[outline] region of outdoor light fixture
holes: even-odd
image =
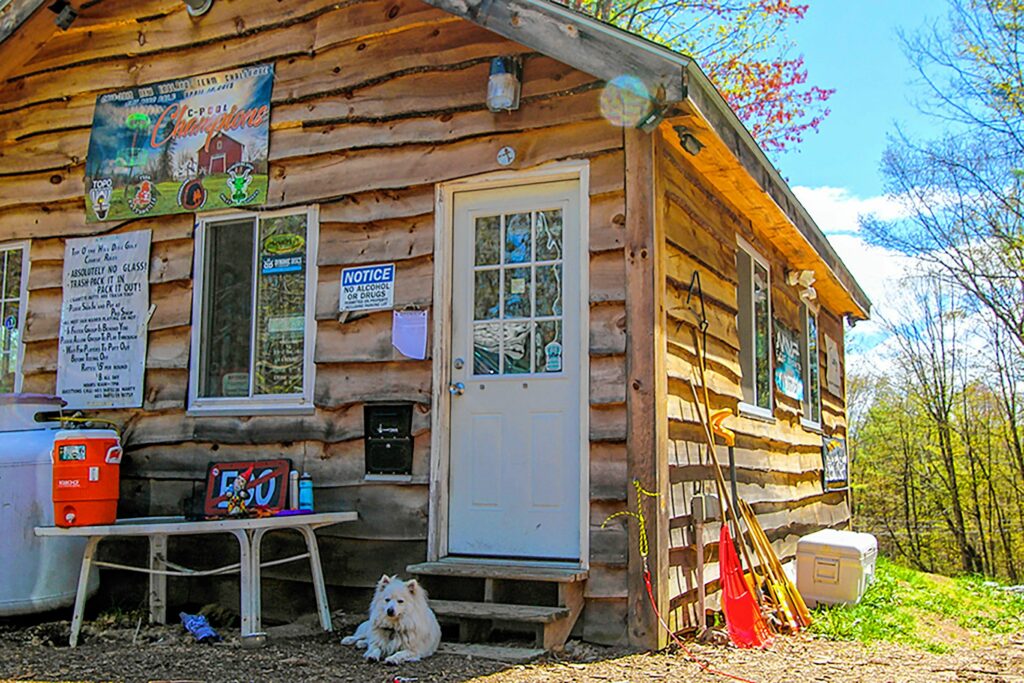
[[[77,11],[73,8],[67,0],[55,0],[52,4],[48,6],[48,9],[57,15],[55,22],[58,28],[65,32],[69,28],[78,15]]]
[[[696,156],[703,149],[705,145],[699,141],[693,133],[685,126],[676,126],[674,129],[678,135],[680,144],[684,150],[692,156]]]
[[[522,76],[522,61],[517,57],[496,57],[491,60],[486,102],[488,108],[491,112],[512,111],[517,110],[519,106]]]
[[[663,119],[665,111],[664,107],[658,105],[655,101],[651,100],[649,108],[644,116],[636,123],[636,128],[646,133],[650,133],[654,131]]]
[[[189,14],[193,17],[197,17],[206,13],[211,7],[213,3],[213,0],[183,0]]]
[[[809,288],[815,282],[816,278],[815,274],[813,270],[788,270],[786,273],[786,281],[789,286],[800,286],[804,288]]]

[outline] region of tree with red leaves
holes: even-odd
[[[816,130],[829,112],[825,104],[835,91],[807,84],[808,74],[802,55],[792,55],[795,45],[785,34],[787,27],[803,18],[809,6],[795,3],[791,0],[559,0],[567,5],[688,55],[697,61],[766,152],[777,154],[792,148],[801,141],[806,132]]]

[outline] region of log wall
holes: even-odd
[[[701,539],[693,538],[689,503],[696,493],[717,494],[700,421],[689,384],[702,393],[696,354],[697,321],[687,304],[687,291],[694,271],[700,272],[707,317],[707,385],[712,410],[730,407],[736,414],[742,397],[739,351],[736,255],[737,235],[753,245],[771,264],[772,317],[799,332],[801,304],[795,289],[785,285],[786,260],[779,250],[758,235],[755,222],[714,191],[679,148],[662,138],[655,153],[661,190],[658,199],[659,220],[664,221],[668,399],[668,454],[671,481],[668,507],[671,613],[673,626],[683,628],[696,624],[696,543],[704,545],[704,580],[712,608],[717,605],[719,524],[710,522]],[[801,426],[801,405],[773,388],[774,411],[771,421],[740,416],[729,419],[726,424],[736,433],[735,455],[739,496],[751,504],[783,562],[794,557],[798,536],[821,528],[846,525],[850,511],[844,493],[824,493],[822,485],[822,434],[846,435],[844,396],[831,394],[826,387],[823,339],[819,359],[822,399],[821,431]],[[843,343],[842,320],[823,306],[819,314],[819,331]],[[728,483],[727,448],[719,447],[718,454]]]
[[[390,344],[390,311],[353,315],[342,325],[336,318],[340,269],[350,265],[394,261],[397,265],[395,305],[432,308],[434,187],[437,182],[498,170],[496,151],[509,144],[517,151],[516,169],[574,157],[591,161],[590,276],[592,569],[582,630],[592,641],[621,642],[625,634],[626,572],[625,531],[599,528],[607,515],[623,507],[626,491],[624,191],[623,133],[600,118],[599,84],[591,77],[415,0],[316,0],[283,3],[278,0],[219,0],[203,18],[190,20],[180,0],[106,0],[86,5],[70,31],[55,34],[0,86],[0,240],[32,238],[23,390],[52,393],[55,388],[65,238],[151,229],[150,299],[157,306],[149,327],[144,407],[103,413],[123,426],[122,515],[174,514],[205,473],[208,461],[283,455],[314,476],[318,507],[358,510],[360,522],[320,531],[328,583],[347,588],[370,588],[382,572],[403,572],[406,564],[425,559],[431,412],[431,362],[404,359]],[[95,96],[140,84],[263,62],[275,62],[270,144],[269,209],[319,203],[315,414],[301,417],[195,417],[186,415],[191,314],[194,216],[177,215],[98,224],[85,223],[83,175]],[[412,480],[400,483],[364,481],[362,404],[380,399],[414,402],[415,453]],[[494,115],[483,106],[490,58],[517,53],[525,59],[522,107],[515,113]],[[267,570],[268,578],[294,579],[286,568]],[[211,549],[196,544],[194,554],[208,554]]]

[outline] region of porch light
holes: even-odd
[[[674,129],[678,136],[681,147],[690,155],[695,156],[703,149],[705,145],[697,139],[697,137],[685,126],[676,126]]]
[[[496,57],[491,60],[486,102],[488,108],[491,112],[512,111],[519,109],[522,74],[522,61],[517,57]]]
[[[213,3],[213,0],[183,0],[184,3],[190,16],[197,17],[206,13],[211,7]]]

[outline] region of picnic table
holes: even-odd
[[[333,631],[315,529],[326,526],[358,520],[357,512],[347,511],[246,518],[227,518],[209,521],[188,521],[183,517],[159,517],[119,519],[114,524],[65,528],[53,526],[35,527],[35,535],[42,537],[85,537],[87,541],[80,570],[69,641],[71,647],[76,647],[81,627],[89,578],[93,567],[105,567],[150,574],[149,597],[150,622],[166,623],[166,576],[200,577],[238,572],[240,576],[241,635],[245,636],[261,631],[261,568],[308,558],[321,626],[326,631]],[[167,557],[167,537],[202,534],[231,534],[237,539],[240,551],[239,562],[213,569],[195,570],[170,562]],[[147,537],[149,541],[149,567],[139,567],[95,560],[95,551],[100,541],[114,537]],[[261,559],[262,538],[270,531],[294,529],[303,536],[307,549],[305,553],[264,563]]]

